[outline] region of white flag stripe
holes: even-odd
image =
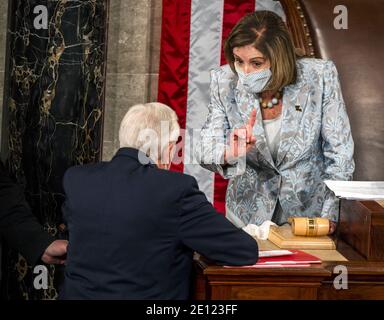
[[[204,124],[208,111],[207,107],[210,99],[209,93],[210,75],[210,70],[219,66],[221,57],[221,45],[223,18],[223,10],[224,4],[223,0],[214,0],[208,1],[192,0],[191,17],[190,43],[187,106],[186,125],[187,131],[185,140],[184,167],[184,172],[193,176],[197,179],[200,188],[206,195],[209,201],[213,203],[214,195],[214,174],[197,164],[189,164],[194,157],[191,145],[191,136],[187,133],[192,129],[200,129]]]
[[[256,0],[255,5],[256,6],[255,10],[259,11],[264,10],[272,11],[279,15],[285,22],[286,20],[286,16],[284,12],[283,8],[280,2],[279,1],[269,0]]]

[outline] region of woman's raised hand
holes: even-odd
[[[230,142],[229,147],[225,150],[224,159],[225,164],[230,164],[236,162],[238,158],[245,156],[248,151],[254,146],[256,142],[256,138],[253,134],[253,128],[256,122],[256,109],[253,109],[251,113],[248,121],[246,125],[242,127],[233,130],[230,136]]]

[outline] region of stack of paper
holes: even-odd
[[[334,192],[337,197],[345,199],[354,200],[384,200],[384,181],[370,182],[372,181],[336,181],[326,180],[325,183],[330,190]]]
[[[314,256],[299,250],[283,250],[288,252],[282,256],[280,252],[275,255],[270,250],[268,254],[264,255],[262,250],[258,256],[261,256],[255,265],[235,267],[231,266],[225,266],[228,268],[280,268],[305,267],[309,267],[313,264],[317,264],[322,263],[320,259]],[[278,251],[283,251],[281,250],[275,250]]]

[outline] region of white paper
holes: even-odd
[[[271,257],[282,256],[293,255],[294,253],[288,250],[266,250],[262,251],[259,251],[259,257]]]
[[[354,200],[384,200],[384,181],[338,181],[326,180],[325,183],[330,190],[334,192],[337,197],[345,199]]]

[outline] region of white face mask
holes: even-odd
[[[272,75],[270,68],[267,68],[260,71],[256,71],[251,73],[246,74],[238,67],[236,63],[234,65],[239,78],[240,83],[242,84],[245,89],[246,90],[251,93],[259,93],[263,91],[270,79]]]

